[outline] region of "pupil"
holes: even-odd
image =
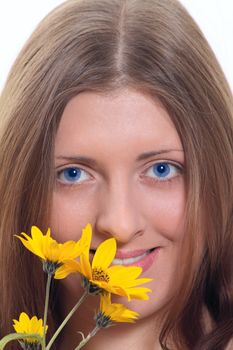
[[[72,169],[69,170],[68,173],[70,177],[76,177],[78,172],[77,169],[72,168]]]
[[[162,174],[166,171],[166,166],[163,164],[162,164],[158,166],[157,171]]]
[[[82,174],[82,170],[78,168],[68,168],[63,171],[64,180],[70,182],[76,182],[80,180]]]
[[[65,178],[68,180],[78,180],[80,178],[81,174],[81,170],[76,168],[69,168],[71,169],[67,169],[64,173]]]
[[[163,177],[167,176],[170,172],[169,166],[166,164],[159,164],[153,167],[155,168],[153,170],[155,175]]]

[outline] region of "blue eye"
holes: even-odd
[[[165,162],[160,162],[162,163],[157,163],[150,167],[145,173],[145,175],[159,181],[165,181],[170,179],[176,176],[181,172],[181,169],[179,167],[169,163]]]
[[[88,179],[89,179],[90,175],[87,172],[80,168],[76,167],[68,167],[58,172],[58,179],[59,181],[67,184],[78,183],[82,182]]]

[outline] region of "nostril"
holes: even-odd
[[[142,236],[144,232],[144,230],[140,230],[136,232],[135,235],[136,236]]]

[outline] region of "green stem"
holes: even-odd
[[[69,320],[77,310],[82,303],[86,298],[88,296],[88,292],[86,289],[85,291],[79,300],[72,309],[61,324],[49,342],[46,348],[46,350],[49,350],[57,337],[60,333]]]
[[[96,327],[88,334],[86,338],[83,339],[75,349],[76,350],[80,350],[92,337],[96,335],[96,334],[100,328],[98,326],[94,326]]]
[[[46,350],[46,328],[48,312],[49,296],[50,292],[50,288],[51,284],[52,274],[48,273],[48,275],[46,287],[45,305],[44,312],[43,329],[43,335],[42,350]]]

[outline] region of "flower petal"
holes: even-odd
[[[118,282],[116,283],[121,283],[127,281],[136,279],[142,272],[142,267],[132,266],[115,265],[110,267],[109,266],[108,272],[111,277],[111,281]]]
[[[83,251],[80,256],[80,262],[82,269],[82,274],[89,279],[91,279],[92,275],[92,272],[89,257],[89,253],[92,236],[92,228],[90,224],[87,224],[85,228],[82,231],[82,235],[80,241],[81,248],[82,247],[84,247]]]
[[[68,276],[68,275],[72,273],[78,272],[82,274],[83,274],[82,267],[80,263],[76,261],[72,260],[65,262],[64,264],[56,269],[54,277],[56,279],[62,279]]]
[[[64,243],[59,243],[50,236],[50,230],[49,228],[45,236],[38,227],[32,225],[31,232],[31,238],[25,232],[20,234],[24,237],[18,236],[16,237],[20,239],[24,246],[34,254],[38,256],[43,260],[52,262],[60,264],[67,260],[77,258],[88,244],[90,245],[90,242],[85,242],[88,240],[90,241],[90,237],[84,238],[77,242],[72,241],[68,241]]]
[[[124,305],[116,303],[111,303],[111,299],[110,294],[106,293],[104,293],[104,294],[100,296],[100,312],[104,315],[108,317],[111,321],[118,322],[126,322],[133,323],[138,318],[139,314],[131,310],[126,308]]]
[[[44,328],[43,327],[43,323],[42,319],[38,319],[35,315],[30,319],[28,315],[24,312],[22,312],[19,317],[19,320],[13,320],[14,324],[13,325],[14,330],[15,328],[16,333],[21,333],[29,335],[35,334],[41,337],[42,337]],[[23,340],[21,341],[25,341],[28,343],[34,343],[39,341],[37,339],[32,337],[31,339],[30,337]],[[45,327],[46,331],[47,331],[48,326]]]
[[[104,270],[107,269],[112,262],[116,254],[116,241],[113,237],[102,242],[98,247],[95,253],[92,264],[92,268],[101,266]]]
[[[36,249],[31,238],[32,237],[30,237],[24,233],[21,234],[26,238],[24,238],[20,236],[16,235],[17,238],[19,238],[23,245],[30,251],[34,254],[38,256],[43,259],[45,259],[45,257],[44,255],[40,250]]]
[[[49,246],[51,243],[52,242],[56,242],[50,236],[50,229],[48,229],[46,235],[43,235],[42,231],[36,226],[32,226],[31,230],[32,242],[34,249],[37,253],[38,256],[41,256],[38,254],[42,254],[46,257],[43,258],[46,259],[47,258],[45,252],[44,248]]]
[[[147,278],[141,278],[137,279],[137,278],[140,274],[142,270],[140,267],[132,266],[133,267],[129,267],[114,265],[116,266],[111,266],[108,270],[108,274],[110,277],[110,282],[113,286],[114,285],[118,284],[125,288],[128,288],[138,286],[138,285],[150,282],[153,279]]]
[[[128,300],[135,299],[144,300],[148,300],[149,298],[147,294],[151,292],[151,289],[142,287],[137,287],[135,288],[126,288],[126,292],[128,295]]]

